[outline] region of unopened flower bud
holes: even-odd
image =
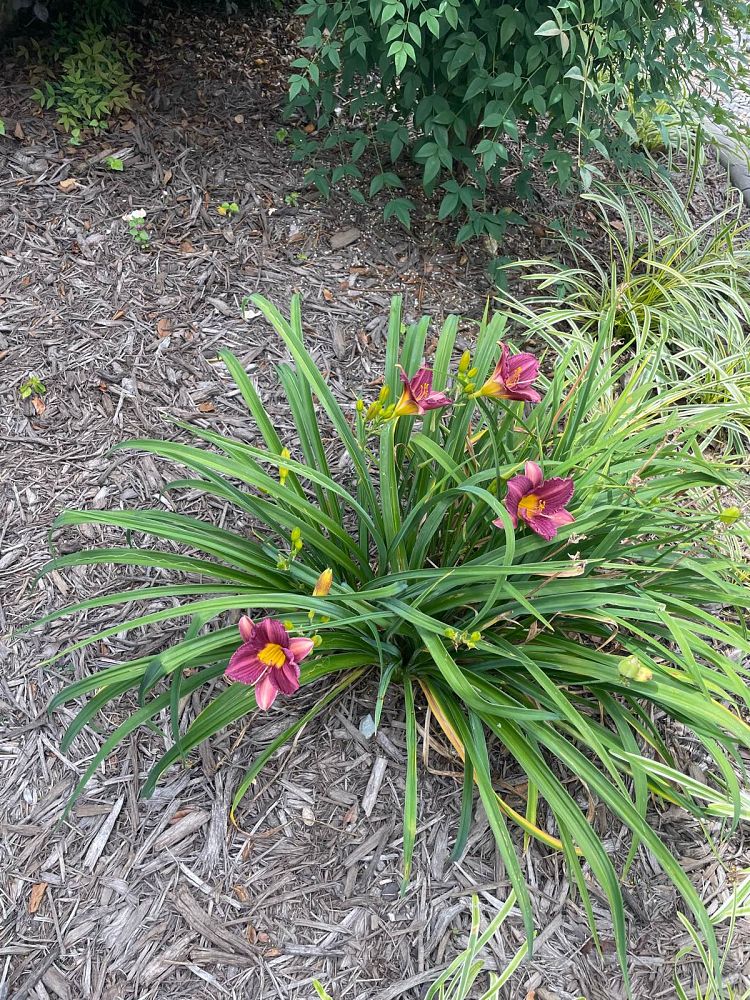
[[[386,383],[381,389],[378,397],[378,401],[382,404],[386,403],[390,394],[390,388]]]
[[[742,511],[736,506],[725,508],[719,513],[719,519],[723,524],[732,525],[736,523],[742,516]]]
[[[475,642],[479,642],[481,639],[481,633],[478,631],[473,631],[469,637],[470,641]]]
[[[298,526],[292,529],[290,538],[293,544],[301,540],[302,535],[301,534],[301,530]]]
[[[323,641],[321,636],[318,634],[316,634],[311,637],[312,639],[313,645],[316,649],[321,646]]]
[[[375,400],[370,405],[365,415],[365,421],[368,422],[375,419],[381,413],[382,406],[379,400]]]
[[[365,406],[363,399],[357,399],[356,404],[356,411],[361,414],[364,412]]]
[[[282,623],[284,627],[287,631],[291,631],[294,627],[293,623],[289,620],[284,620]]]
[[[312,596],[317,597],[327,596],[329,593],[332,585],[333,575],[331,568],[326,568],[319,576],[314,588]]]
[[[465,374],[469,368],[471,359],[470,353],[467,349],[462,355],[458,365],[458,372],[461,374]]]
[[[279,465],[279,478],[281,485],[284,485],[289,473],[289,469],[284,465]],[[280,455],[281,459],[289,459],[291,456],[290,450],[283,448]]]
[[[478,368],[474,367],[467,372],[467,376],[469,379],[473,379],[477,376],[478,372]]]
[[[464,385],[463,389],[465,393],[469,394],[474,392],[476,387],[474,382],[469,382]]]

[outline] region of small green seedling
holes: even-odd
[[[147,229],[145,220],[146,212],[142,209],[136,209],[124,215],[123,219],[128,225],[130,234],[134,242],[138,245],[144,247],[150,243],[150,235]]]
[[[217,208],[217,212],[222,216],[230,218],[239,213],[240,209],[238,204],[235,202],[229,203],[225,201],[220,204]]]
[[[42,396],[46,391],[46,387],[36,374],[31,374],[22,382],[19,388],[20,399],[25,400],[34,396]]]
[[[121,172],[124,168],[124,164],[123,160],[117,157],[110,155],[104,161],[106,166],[112,171]]]
[[[293,191],[285,196],[284,200],[287,205],[291,207],[297,207],[300,196],[300,192],[296,191]]]
[[[289,134],[287,129],[282,127],[277,130],[275,134],[276,141],[282,144],[287,140]]]

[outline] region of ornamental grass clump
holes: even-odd
[[[183,637],[160,651],[85,673],[56,695],[51,706],[84,699],[63,740],[66,752],[82,728],[131,689],[141,703],[104,741],[73,791],[76,797],[108,755],[139,726],[158,724],[172,740],[145,780],[147,795],[167,768],[222,729],[266,709],[289,721],[282,733],[252,762],[234,797],[235,811],[266,761],[310,720],[368,674],[377,678],[376,723],[387,691],[399,691],[406,718],[403,883],[408,881],[416,833],[418,764],[417,721],[423,699],[464,764],[464,786],[453,856],[465,848],[477,790],[531,939],[534,916],[511,826],[563,855],[595,934],[589,880],[598,881],[610,903],[619,958],[626,964],[626,931],[620,880],[642,844],[674,882],[714,952],[714,934],[697,892],[650,822],[647,811],[659,800],[733,826],[750,815],[750,802],[734,772],[738,747],[750,747],[750,729],[740,714],[750,703],[746,678],[748,589],[737,553],[743,521],[724,516],[725,499],[744,477],[738,462],[708,459],[700,449],[705,430],[727,419],[729,405],[683,406],[680,389],[654,388],[612,344],[612,317],[604,317],[583,368],[575,345],[522,353],[509,340],[504,315],[484,316],[472,354],[453,362],[459,319],[447,319],[428,365],[424,361],[428,318],[402,332],[400,300],[392,305],[381,393],[346,407],[339,404],[304,345],[300,301],[294,297],[289,319],[259,295],[253,299],[294,360],[278,370],[297,436],[283,440],[240,362],[228,351],[222,355],[258,431],[258,445],[180,423],[197,441],[146,440],[121,444],[187,467],[190,476],[171,485],[216,497],[254,527],[252,533],[165,509],[64,512],[55,526],[104,525],[124,530],[123,545],[53,557],[46,571],[106,562],[156,570],[154,582],[54,611],[43,622],[89,608],[123,608],[110,626],[78,640],[48,663],[116,635],[168,621],[185,622]],[[627,858],[611,857],[586,815],[593,802],[601,803],[631,834]],[[703,782],[682,771],[665,736],[672,719],[700,750]],[[511,758],[528,783],[525,802],[510,800],[492,784],[495,755]],[[132,604],[166,599],[170,606],[134,614]],[[193,718],[179,710],[198,696],[205,707]]]
[[[691,191],[684,200],[664,177],[654,190],[625,188],[623,195],[601,186],[583,196],[607,244],[607,253],[560,231],[559,247],[572,263],[550,260],[529,260],[506,265],[508,269],[520,268],[522,280],[534,291],[518,302],[503,292],[504,306],[534,333],[568,337],[584,332],[583,351],[588,354],[602,317],[612,315],[614,341],[630,347],[636,357],[659,357],[655,378],[658,391],[683,384],[686,400],[734,403],[735,411],[728,434],[734,445],[746,448],[750,426],[750,353],[747,346],[750,323],[750,232],[743,214],[742,198],[731,200],[723,210],[697,224],[690,215]]]

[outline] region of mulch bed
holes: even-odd
[[[258,290],[285,308],[293,289],[302,290],[308,341],[339,397],[348,401],[377,391],[390,296],[403,294],[406,318],[481,315],[488,292],[486,247],[455,248],[453,229],[436,221],[435,206],[421,201],[411,234],[382,222],[379,208],[321,201],[305,188],[287,145],[278,142],[285,66],[293,56],[293,30],[274,16],[257,23],[182,10],[149,24],[150,50],[141,68],[145,102],[105,135],[76,149],[31,102],[23,63],[6,56],[0,106],[9,134],[0,138],[0,496],[0,719],[1,851],[0,998],[103,998],[209,997],[312,998],[311,978],[319,977],[337,1000],[416,1000],[465,941],[472,892],[488,919],[510,890],[480,806],[462,861],[448,861],[460,803],[459,766],[424,713],[419,833],[411,888],[398,895],[405,736],[398,698],[388,701],[380,733],[368,739],[358,729],[375,704],[373,683],[366,681],[271,761],[232,827],[227,807],[246,767],[310,697],[234,728],[169,773],[149,802],[138,798],[139,783],[165,744],[157,732],[139,731],[108,760],[65,822],[58,824],[76,777],[124,715],[118,705],[85,730],[67,756],[58,746],[73,709],[46,713],[49,696],[92,666],[156,648],[180,633],[171,627],[131,633],[43,668],[39,661],[94,630],[117,622],[118,610],[108,609],[55,623],[40,633],[14,635],[12,630],[67,602],[155,577],[94,566],[35,579],[48,554],[48,532],[55,514],[67,507],[155,506],[175,470],[108,449],[127,437],[180,435],[167,416],[248,437],[246,412],[216,355],[220,346],[232,348],[257,380],[282,432],[289,424],[272,368],[285,354],[261,319],[242,312],[242,298]],[[558,857],[532,845],[525,857],[541,933],[532,962],[521,966],[506,995],[531,1000],[613,1000],[624,995],[601,903],[603,955],[598,954]],[[641,851],[626,884],[635,997],[673,997],[673,956],[685,941],[672,886]],[[699,825],[671,808],[652,817],[707,899],[722,899],[748,856],[739,835],[709,850]],[[527,228],[514,230],[501,252],[517,259],[555,254],[545,224],[560,214],[585,223],[585,209],[541,190]],[[520,918],[511,917],[487,956],[500,969],[523,941]],[[120,216],[134,208],[145,208],[152,238],[146,252],[135,247]],[[115,537],[89,528],[55,538],[62,552]],[[731,969],[749,985],[750,933],[735,938]],[[623,832],[595,809],[593,817],[613,855],[624,857]],[[701,197],[707,206],[720,206],[726,180],[712,165]],[[32,372],[48,386],[43,399],[21,401],[18,386]],[[225,519],[231,512],[190,495],[183,510]],[[517,789],[522,777],[498,760],[498,780]],[[239,202],[240,214],[227,222],[215,210],[224,200]],[[126,162],[119,175],[103,164],[112,153]],[[680,736],[680,752],[688,762],[696,748]]]

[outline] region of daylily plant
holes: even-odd
[[[236,788],[236,809],[270,755],[369,672],[376,688],[374,722],[400,692],[405,745],[404,885],[408,880],[417,832],[420,727],[439,726],[465,767],[454,856],[465,850],[478,791],[529,939],[535,929],[533,904],[507,823],[564,856],[583,911],[594,921],[589,884],[595,878],[610,902],[617,955],[626,964],[627,934],[620,880],[641,844],[678,888],[720,966],[715,935],[699,895],[646,813],[652,794],[707,821],[750,819],[750,802],[734,775],[734,761],[750,748],[750,730],[737,708],[750,704],[748,684],[750,595],[738,553],[747,549],[741,512],[716,506],[742,482],[744,458],[702,453],[702,442],[729,418],[722,405],[683,405],[683,388],[664,385],[641,361],[613,348],[614,334],[603,318],[594,343],[580,335],[560,339],[529,320],[529,336],[543,337],[551,355],[547,377],[533,354],[513,352],[503,341],[506,316],[486,317],[477,328],[472,353],[454,365],[459,318],[448,318],[425,365],[428,319],[403,330],[400,300],[392,305],[381,392],[373,404],[341,405],[305,345],[299,298],[293,298],[288,319],[260,295],[251,300],[273,326],[293,362],[278,369],[291,420],[272,418],[240,360],[225,350],[220,354],[253,418],[258,434],[237,439],[190,423],[198,446],[159,438],[128,444],[191,470],[172,489],[201,489],[235,512],[219,524],[155,503],[153,509],[68,511],[54,527],[88,524],[123,530],[122,547],[69,552],[50,561],[48,571],[105,562],[158,569],[147,585],[82,601],[72,609],[107,608],[107,627],[74,643],[75,650],[157,623],[189,620],[184,637],[125,662],[83,669],[54,700],[54,705],[88,696],[66,733],[64,751],[96,714],[134,687],[139,704],[81,767],[77,796],[111,751],[141,725],[165,725],[173,743],[154,763],[144,786],[149,794],[162,774],[217,732],[295,694],[276,711],[289,722],[258,756]],[[674,717],[707,763],[704,782],[682,772],[657,726]],[[593,801],[632,833],[632,848],[617,866],[586,812]],[[498,789],[491,763],[495,753],[526,779]],[[158,601],[144,613],[111,614],[113,606]],[[574,493],[577,552],[566,550]]]

